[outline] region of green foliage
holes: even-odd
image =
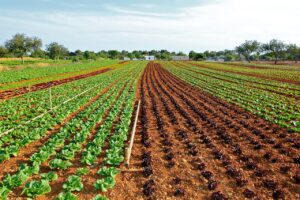
[[[73,175],[71,176],[69,176],[67,182],[63,184],[63,189],[65,189],[67,191],[81,191],[83,189],[83,185],[81,181],[81,178],[79,176]]]
[[[116,166],[122,164],[120,163],[124,161],[124,156],[113,152],[108,152],[106,157],[105,159],[105,163],[107,163],[107,164]]]
[[[81,162],[85,164],[90,165],[94,164],[95,161],[97,157],[95,156],[97,155],[95,155],[90,152],[85,152],[82,157],[81,160]]]
[[[20,186],[27,180],[28,176],[28,175],[21,171],[13,175],[7,174],[4,178],[3,182],[4,186],[5,186],[10,189],[12,189]]]
[[[275,64],[277,64],[277,61],[280,59],[284,58],[284,57],[286,53],[286,44],[284,42],[274,39],[267,43],[262,45],[262,50],[268,53],[275,58]]]
[[[63,58],[67,56],[69,52],[67,48],[62,45],[58,44],[57,42],[53,42],[53,43],[48,44],[46,48],[48,54],[51,59],[57,60],[61,58]]]
[[[107,192],[107,190],[114,187],[115,183],[115,179],[112,177],[107,177],[103,179],[98,179],[94,185],[94,186],[97,190],[101,190],[103,192]]]
[[[113,177],[113,178],[117,175],[119,171],[114,167],[105,167],[101,168],[98,172],[98,173],[100,176],[109,177]]]
[[[26,183],[26,184],[22,192],[22,196],[24,193],[27,197],[31,197],[33,198],[37,196],[45,194],[51,192],[51,188],[48,180],[42,180],[40,181],[34,181]]]
[[[8,194],[12,191],[5,186],[2,186],[0,183],[0,200],[6,200],[8,195]]]
[[[298,86],[291,84],[284,84],[281,82],[274,81],[248,76],[237,74],[240,72],[245,73],[249,73],[249,72],[270,77],[283,78],[291,80],[298,80],[297,72],[282,69],[289,69],[291,66],[257,65],[258,68],[262,67],[264,68],[256,69],[248,68],[246,64],[234,65],[234,66],[221,63],[206,63],[202,62],[201,67],[195,66],[201,64],[194,62],[193,63],[185,64],[178,68],[170,63],[164,63],[164,65],[169,71],[183,80],[199,88],[216,96],[238,105],[242,107],[246,110],[271,122],[287,128],[296,132],[300,130],[300,126],[295,119],[299,119],[300,113],[300,106],[293,97],[286,97],[289,96],[298,96],[300,95]],[[223,70],[232,71],[232,73],[224,73]]]
[[[108,75],[82,80],[82,85],[75,83],[70,84],[70,88],[75,88],[83,90],[88,86],[95,86],[95,88],[81,97],[62,106],[61,110],[59,110],[46,117],[32,123],[17,131],[0,138],[0,146],[2,145],[21,148],[22,146],[39,139],[45,137],[49,130],[73,111],[78,109],[105,88],[116,80],[120,80],[116,84],[85,109],[81,111],[64,126],[61,127],[56,134],[51,135],[40,149],[30,157],[29,165],[21,165],[17,173],[8,175],[3,180],[3,193],[5,193],[5,188],[12,189],[18,187],[23,184],[34,174],[38,174],[40,165],[50,158],[49,167],[53,169],[67,169],[72,163],[65,159],[69,159],[69,152],[73,155],[81,151],[85,142],[91,133],[90,131],[102,118],[109,109],[111,111],[94,137],[93,141],[89,142],[83,152],[88,152],[97,159],[102,150],[103,146],[106,142],[112,128],[117,118],[121,113],[121,120],[115,127],[115,135],[109,143],[109,149],[106,153],[118,156],[123,153],[124,145],[128,133],[133,104],[135,87],[130,86],[127,82],[132,80],[134,86],[137,84],[137,77],[142,71],[144,65],[137,67],[136,64],[129,64],[128,67],[117,68],[113,75]],[[47,192],[46,183],[57,179],[57,174],[53,172],[42,174],[40,181],[34,181],[26,184],[23,193],[29,197],[33,197]],[[65,192],[60,195],[62,199],[73,198],[72,191],[81,191],[83,187],[80,176],[89,172],[85,167],[77,170],[76,175],[69,177],[67,181],[63,186]],[[118,170],[112,167],[106,167],[98,171],[104,180],[102,188],[112,188],[115,182],[114,178]],[[26,105],[36,97],[40,102],[44,92],[42,90],[40,96],[31,96],[31,93],[24,101]],[[21,111],[21,116],[28,111],[19,109],[18,105],[23,102],[23,99],[16,104],[12,104],[11,107]],[[33,186],[37,186],[44,190],[34,190]],[[67,91],[64,91],[62,95],[64,99]],[[73,95],[80,91],[71,91]],[[31,117],[35,117],[35,114],[30,113]],[[28,135],[28,129],[32,131]],[[125,78],[124,74],[130,75]],[[119,91],[122,91],[119,97]],[[60,117],[55,119],[56,115]],[[9,109],[10,105],[5,108]],[[38,109],[37,105],[34,110]]]
[[[8,51],[12,53],[17,57],[23,58],[25,56],[30,52],[40,49],[42,46],[42,42],[39,38],[35,37],[32,38],[28,37],[24,34],[15,34],[11,40],[6,41],[5,46]]]
[[[77,176],[81,176],[85,175],[89,173],[89,169],[87,168],[79,168],[78,170],[77,168],[76,174]]]
[[[41,174],[41,178],[44,180],[48,180],[50,182],[54,181],[58,179],[58,177],[57,173],[53,172],[49,172],[47,173]]]
[[[244,56],[245,59],[249,62],[251,61],[251,57],[253,54],[254,53],[258,53],[260,49],[260,43],[255,40],[251,41],[248,40],[246,41],[242,44],[240,46],[236,47],[236,50],[238,54]]]
[[[8,53],[8,51],[4,46],[0,46],[0,58],[6,57]]]
[[[110,200],[106,197],[101,195],[98,195],[96,196],[91,200]]]
[[[50,168],[53,169],[61,169],[65,170],[69,167],[73,165],[72,164],[71,162],[60,159],[54,159],[50,161],[49,164]]]
[[[71,192],[69,191],[65,191],[67,192],[63,192],[58,195],[59,196],[54,199],[56,200],[76,200],[78,199],[76,195],[75,195]]]

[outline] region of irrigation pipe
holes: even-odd
[[[90,88],[79,94],[63,102],[61,105],[53,107],[53,108],[42,114],[37,116],[30,120],[25,122],[24,123],[19,125],[14,128],[8,130],[2,133],[0,133],[0,137],[1,137],[8,134],[9,133],[15,130],[36,120],[51,112],[56,109],[69,102],[80,96],[97,87],[98,87],[100,86],[97,86]]]
[[[128,169],[130,164],[130,159],[133,145],[134,141],[134,140],[136,129],[138,118],[140,106],[140,100],[138,103],[135,119],[134,125],[131,133],[131,137],[129,147],[127,149],[126,154],[126,158],[125,167],[126,165]]]

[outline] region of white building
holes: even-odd
[[[131,59],[128,57],[124,57],[119,60],[129,61]]]
[[[145,60],[147,60],[151,61],[155,60],[155,56],[144,56]]]
[[[185,61],[189,60],[189,56],[172,56],[172,60],[176,61],[180,61],[181,60]]]

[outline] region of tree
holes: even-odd
[[[117,59],[119,55],[119,52],[116,50],[109,50],[108,53],[109,58],[113,59]]]
[[[186,54],[182,52],[179,52],[174,55],[178,56],[188,56]]]
[[[50,58],[56,60],[57,60],[63,57],[63,56],[67,56],[69,52],[67,48],[62,45],[59,44],[55,42],[53,42],[46,46],[47,52]]]
[[[0,46],[0,58],[6,57],[8,52],[8,51],[4,46]]]
[[[295,44],[291,44],[287,46],[287,52],[290,59],[295,61],[296,64],[300,58],[300,48]]]
[[[85,51],[83,54],[84,59],[89,60],[96,60],[97,58],[96,54],[94,52],[90,51]]]
[[[189,54],[189,58],[193,60],[195,59],[197,53],[194,51],[190,51]]]
[[[262,49],[268,53],[275,58],[275,64],[277,64],[278,60],[284,57],[285,53],[286,47],[285,43],[279,40],[274,39],[267,43],[262,45]]]
[[[46,52],[45,51],[41,49],[36,49],[38,50],[34,50],[31,54],[30,56],[34,58],[45,58],[46,56]]]
[[[33,37],[32,40],[32,50],[35,51],[41,50],[41,49],[43,45],[42,40],[41,39],[37,37]]]
[[[196,53],[195,58],[194,56],[194,60],[201,61],[199,60],[204,60],[206,58],[204,53]]]
[[[260,43],[255,40],[246,40],[244,43],[239,46],[236,47],[237,54],[238,53],[241,57],[241,55],[245,57],[245,58],[250,64],[251,60],[251,55],[252,57],[253,53],[258,52],[258,51],[260,47]]]
[[[29,55],[27,54],[39,48],[43,45],[42,44],[41,40],[36,37],[32,38],[28,37],[24,34],[19,34],[19,33],[15,35],[14,35],[12,39],[7,41],[6,40],[5,46],[9,52],[18,57],[22,59],[22,63],[24,64],[24,56]]]
[[[98,58],[99,57],[104,58],[108,58],[108,53],[105,51],[103,50],[97,53]]]

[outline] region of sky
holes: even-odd
[[[29,36],[38,36],[47,44],[54,41],[64,45],[73,51],[77,49],[94,51],[114,49],[121,50],[139,50],[166,49],[172,51],[179,51],[188,52],[192,50],[199,51],[232,49],[246,40],[251,40],[255,39],[262,42],[266,42],[274,38],[282,40],[288,43],[295,43],[300,45],[300,0],[150,0],[55,0],[0,0],[0,45],[17,33],[24,33]]]

